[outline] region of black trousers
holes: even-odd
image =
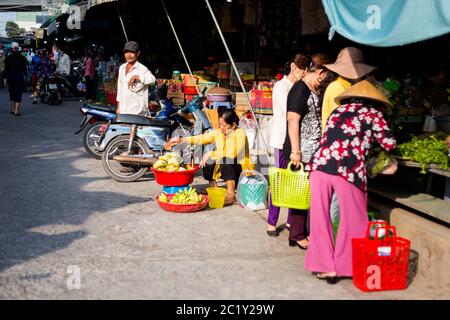
[[[86,88],[85,97],[87,100],[92,99],[90,100],[95,100],[96,96],[95,89],[95,80],[93,79],[89,76],[85,76],[86,82]]]
[[[239,178],[242,171],[242,167],[237,161],[237,159],[224,158],[219,161],[219,168],[221,175],[221,179],[226,180],[224,181],[230,180],[234,180],[237,186]],[[211,181],[213,180],[213,176],[214,170],[216,163],[206,164],[206,165],[203,169],[203,175],[206,180]]]

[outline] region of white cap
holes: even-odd
[[[19,44],[16,42],[12,42],[11,44],[11,48],[14,49],[18,49],[19,48]]]

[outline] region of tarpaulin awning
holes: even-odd
[[[357,0],[322,0],[323,5],[331,26],[329,36],[330,41],[335,32],[355,42],[368,45],[384,47],[409,44],[443,35],[450,32],[450,0]]]
[[[90,3],[90,5],[91,7],[97,5],[110,2],[116,2],[119,0],[91,0]]]

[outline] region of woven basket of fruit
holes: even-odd
[[[166,186],[183,186],[188,185],[192,183],[196,172],[198,170],[198,166],[187,165],[182,163],[182,160],[179,154],[173,152],[171,153],[167,153],[159,158],[159,160],[155,163],[151,169],[155,176],[156,182],[161,185]]]
[[[163,210],[172,212],[181,213],[186,213],[197,212],[202,210],[206,208],[209,202],[208,196],[204,195],[199,195],[194,188],[190,187],[189,189],[181,191],[174,195],[169,195],[161,194],[155,197],[155,199],[159,205]]]

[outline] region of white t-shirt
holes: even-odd
[[[71,65],[70,57],[65,53],[63,53],[59,58],[56,70],[59,73],[65,75],[70,75]]]
[[[270,146],[277,149],[282,150],[286,135],[287,109],[287,100],[288,94],[293,85],[286,75],[280,81],[276,82],[273,88],[272,93],[273,115],[270,128]]]
[[[127,114],[146,115],[148,108],[148,86],[156,81],[156,79],[152,73],[143,65],[138,62],[136,62],[127,75],[126,73],[126,67],[127,63],[122,64],[119,70],[118,79],[117,100],[121,114]],[[136,82],[132,88],[128,88],[128,83],[131,77],[138,75],[140,79],[140,82]]]

